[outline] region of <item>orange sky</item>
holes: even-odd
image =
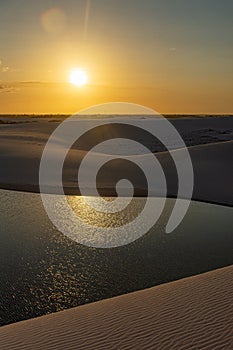
[[[0,113],[4,114],[11,113],[22,114],[27,113],[31,114],[36,113],[40,113],[44,114],[51,113],[55,114],[59,113],[63,114],[79,112],[79,110],[96,104],[110,102],[120,102],[118,101],[137,103],[154,109],[160,113],[228,113],[232,111],[231,106],[231,96],[226,95],[228,91],[212,92],[212,98],[210,102],[205,91],[201,90],[185,89],[162,88],[144,87],[131,87],[105,86],[91,85],[79,88],[67,83],[14,83],[5,85],[0,94]],[[219,99],[221,99],[223,106],[219,107]]]
[[[20,3],[15,0],[1,4],[0,21],[0,114],[25,113],[74,113],[85,107],[106,102],[131,102],[144,105],[154,109],[160,113],[233,113],[233,102],[232,95],[233,87],[232,46],[233,28],[230,14],[233,7],[232,3],[227,0],[222,1],[208,0],[204,3],[199,0],[181,0],[177,3],[170,0],[149,0],[145,2],[125,0],[114,2],[102,0],[97,2],[83,0],[78,2],[73,0],[61,1],[51,1],[51,6],[44,0],[37,3],[27,0]],[[88,73],[90,82],[87,86],[79,88],[68,83],[70,70],[76,67],[83,67]]]

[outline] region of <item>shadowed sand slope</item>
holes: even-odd
[[[41,349],[52,350],[91,349],[95,350],[102,349],[161,349],[166,350],[175,349],[179,350],[184,349],[207,349],[212,350],[233,348],[233,308],[232,304],[233,294],[233,266],[225,268],[137,292],[83,306],[32,320],[20,322],[9,326],[5,326],[0,329],[0,348],[12,350],[37,350]]]
[[[233,166],[232,162],[233,146],[233,141],[228,141],[224,142],[188,147],[193,164],[194,172],[194,188],[193,199],[198,200],[229,205],[233,205],[233,193],[232,180]],[[0,164],[1,168],[0,177],[0,188],[11,189],[39,192],[39,166],[44,143],[43,139],[41,143],[27,143],[20,141],[12,140],[1,145]],[[128,178],[133,182],[136,189],[135,195],[145,195],[147,191],[144,183],[138,173],[128,167],[124,161],[119,159],[107,164],[97,183],[97,187],[103,190],[102,194],[109,196],[115,195],[116,174],[120,178]],[[80,194],[77,190],[77,170],[86,152],[82,150],[75,149],[70,151],[66,160],[63,172],[63,185],[67,194]],[[169,153],[167,152],[159,152],[155,154],[162,166],[167,179],[168,191],[169,196],[175,197],[177,193],[177,176],[176,169]],[[92,154],[92,161],[85,170],[87,174],[92,171],[97,158],[104,158],[105,154]],[[52,178],[52,182],[48,183],[47,190],[48,193],[57,193],[56,184]],[[177,154],[182,165],[182,150],[172,150]],[[154,194],[160,196],[160,188],[154,188]],[[132,157],[147,157],[150,162],[148,154]],[[55,150],[53,158],[59,156]],[[183,171],[185,175],[186,170],[184,167]]]

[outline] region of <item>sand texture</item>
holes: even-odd
[[[218,350],[222,349],[227,350],[233,349],[233,266],[225,268],[140,291],[90,304],[54,314],[2,327],[0,331],[0,348],[10,350],[37,350],[42,349],[53,350],[91,349],[95,350],[102,349],[137,349],[188,350],[201,349]]]

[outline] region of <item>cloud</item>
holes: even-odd
[[[7,84],[3,83],[5,84],[0,84],[0,93],[13,93],[19,90],[19,88],[13,84]]]
[[[4,73],[11,71],[9,70],[11,69],[7,66],[5,66],[1,68],[1,72]]]
[[[10,73],[18,71],[17,69],[12,68],[5,64],[4,60],[2,59],[0,59],[0,73]]]
[[[178,50],[177,49],[176,47],[170,47],[169,50],[170,52],[174,52]]]
[[[9,82],[1,81],[0,79],[0,93],[12,93],[20,91],[26,88],[43,88],[48,87],[46,88],[57,87],[64,87],[64,83],[43,82],[37,81],[25,81],[19,82],[21,81],[15,82]],[[67,85],[69,85],[70,86],[71,85],[67,83]],[[0,71],[1,73],[1,69]]]

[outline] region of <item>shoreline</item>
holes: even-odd
[[[1,184],[0,182],[0,190],[9,191],[37,194],[41,194],[40,190],[38,186],[31,185],[27,185],[23,186],[15,184]],[[223,203],[219,201],[209,201],[196,198],[192,197],[190,201],[220,206],[233,208],[233,204]],[[97,188],[102,192],[101,195],[103,197],[112,197],[112,198],[116,197],[114,192],[106,188]],[[72,187],[65,189],[65,195],[68,196],[82,196],[82,194]],[[142,189],[136,189],[136,193],[134,193],[133,198],[147,198],[147,195],[143,192],[146,192]],[[47,191],[42,193],[44,194],[57,195],[61,195],[64,193],[57,193],[56,188]],[[170,199],[185,200],[189,200],[188,198],[182,197],[177,198],[176,196],[170,195],[168,194],[165,198]],[[150,196],[151,198],[155,198],[158,196],[154,195],[156,196]],[[92,197],[92,195],[88,193],[88,196]],[[91,189],[87,189],[89,193]],[[160,198],[164,198],[165,197],[158,197]],[[127,197],[129,196],[124,196]]]

